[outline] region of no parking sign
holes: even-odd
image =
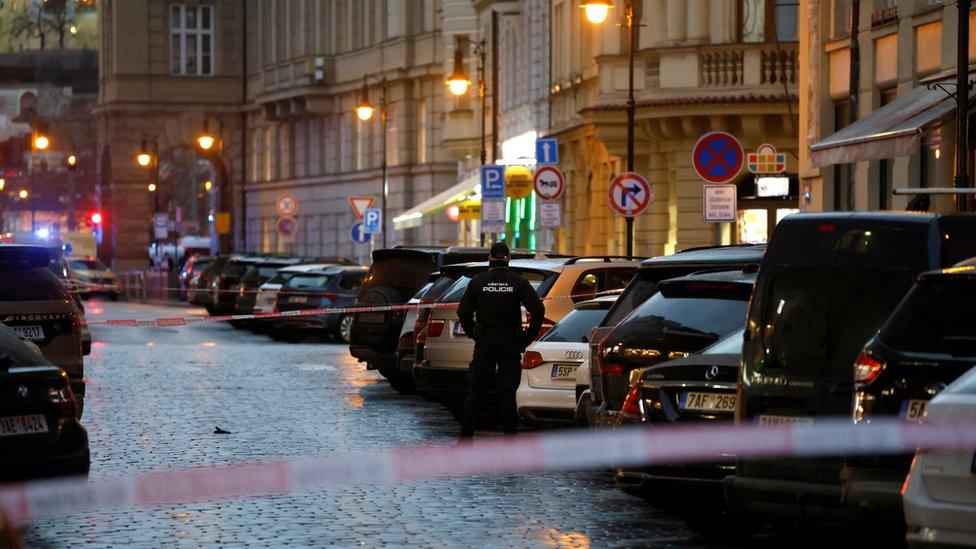
[[[719,131],[714,131],[705,134],[698,141],[693,150],[693,166],[699,177],[707,182],[716,184],[727,183],[734,179],[742,169],[744,156],[741,144],[736,137],[728,133]]]

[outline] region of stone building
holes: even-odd
[[[859,63],[857,95],[857,121],[848,128],[851,62],[850,38],[851,0],[825,0],[821,2],[801,2],[802,63],[807,67],[801,80],[801,127],[800,172],[803,187],[811,193],[811,210],[872,210],[924,208],[926,200],[912,201],[913,196],[893,195],[893,189],[925,187],[951,187],[955,154],[955,100],[948,94],[955,91],[958,17],[955,3],[938,0],[861,0],[857,36]],[[933,211],[954,211],[952,196],[933,196],[927,207]],[[968,47],[970,63],[976,58],[975,13],[969,12],[970,40]],[[973,166],[973,153],[970,147],[967,163]],[[853,180],[848,168],[853,163]]]

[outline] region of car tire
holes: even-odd
[[[352,327],[354,320],[354,315],[342,315],[338,320],[336,330],[336,336],[339,341],[344,343],[348,343],[351,341]]]
[[[412,376],[405,375],[401,372],[397,370],[394,370],[387,375],[387,379],[392,388],[396,390],[397,392],[405,394],[411,394],[417,392],[413,382]]]

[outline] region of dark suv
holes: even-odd
[[[942,268],[976,254],[976,216],[856,212],[791,215],[780,222],[770,243],[758,277],[745,332],[736,411],[738,420],[768,425],[806,423],[825,416],[853,417],[854,364],[864,345],[892,313],[921,272]],[[820,518],[845,522],[865,517],[843,493],[841,474],[844,458],[832,458],[737,461],[735,475],[727,480],[728,500],[735,511],[776,518]]]
[[[766,245],[733,245],[686,249],[670,255],[651,258],[643,261],[634,277],[600,324],[595,328],[590,337],[590,387],[581,391],[577,411],[577,417],[586,418],[588,425],[603,424],[608,418],[608,409],[604,399],[604,387],[597,359],[598,345],[623,319],[652,295],[660,281],[706,270],[719,270],[742,269],[747,266],[758,266],[762,260]]]
[[[605,401],[612,417],[619,413],[630,388],[630,375],[632,371],[696,353],[720,339],[743,327],[748,304],[755,280],[754,268],[749,272],[741,270],[693,274],[659,282],[654,293],[613,329],[597,347],[597,362],[601,372]]]
[[[962,267],[922,274],[915,285],[881,329],[867,344],[853,365],[855,388],[852,416],[855,422],[866,423],[877,417],[900,417],[908,421],[923,420],[928,400],[976,364],[976,320],[972,317],[976,311],[976,267]],[[913,456],[909,454],[899,456],[869,457],[848,457],[841,474],[845,496],[850,506],[858,507],[884,520],[900,522],[902,517],[901,489]]]
[[[488,255],[488,248],[440,247],[396,247],[391,249],[375,250],[372,255],[373,262],[364,278],[356,299],[356,306],[383,306],[404,304],[427,283],[430,275],[445,265],[485,260]],[[385,376],[395,375],[397,344],[406,315],[405,311],[356,313],[351,329],[350,351],[353,357],[367,364],[367,369],[375,369]]]

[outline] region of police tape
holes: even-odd
[[[868,424],[853,424],[850,420],[831,418],[804,424],[775,425],[715,423],[700,426],[628,427],[613,430],[569,431],[521,436],[511,439],[498,438],[461,445],[436,444],[344,455],[338,454],[150,471],[108,480],[90,481],[74,478],[0,486],[0,508],[18,522],[38,517],[116,508],[174,506],[193,502],[302,492],[339,486],[405,482],[484,475],[496,476],[628,466],[675,465],[698,463],[729,463],[736,459],[809,458],[836,456],[910,454],[919,451],[971,451],[976,445],[976,422],[919,423],[885,418]]]

